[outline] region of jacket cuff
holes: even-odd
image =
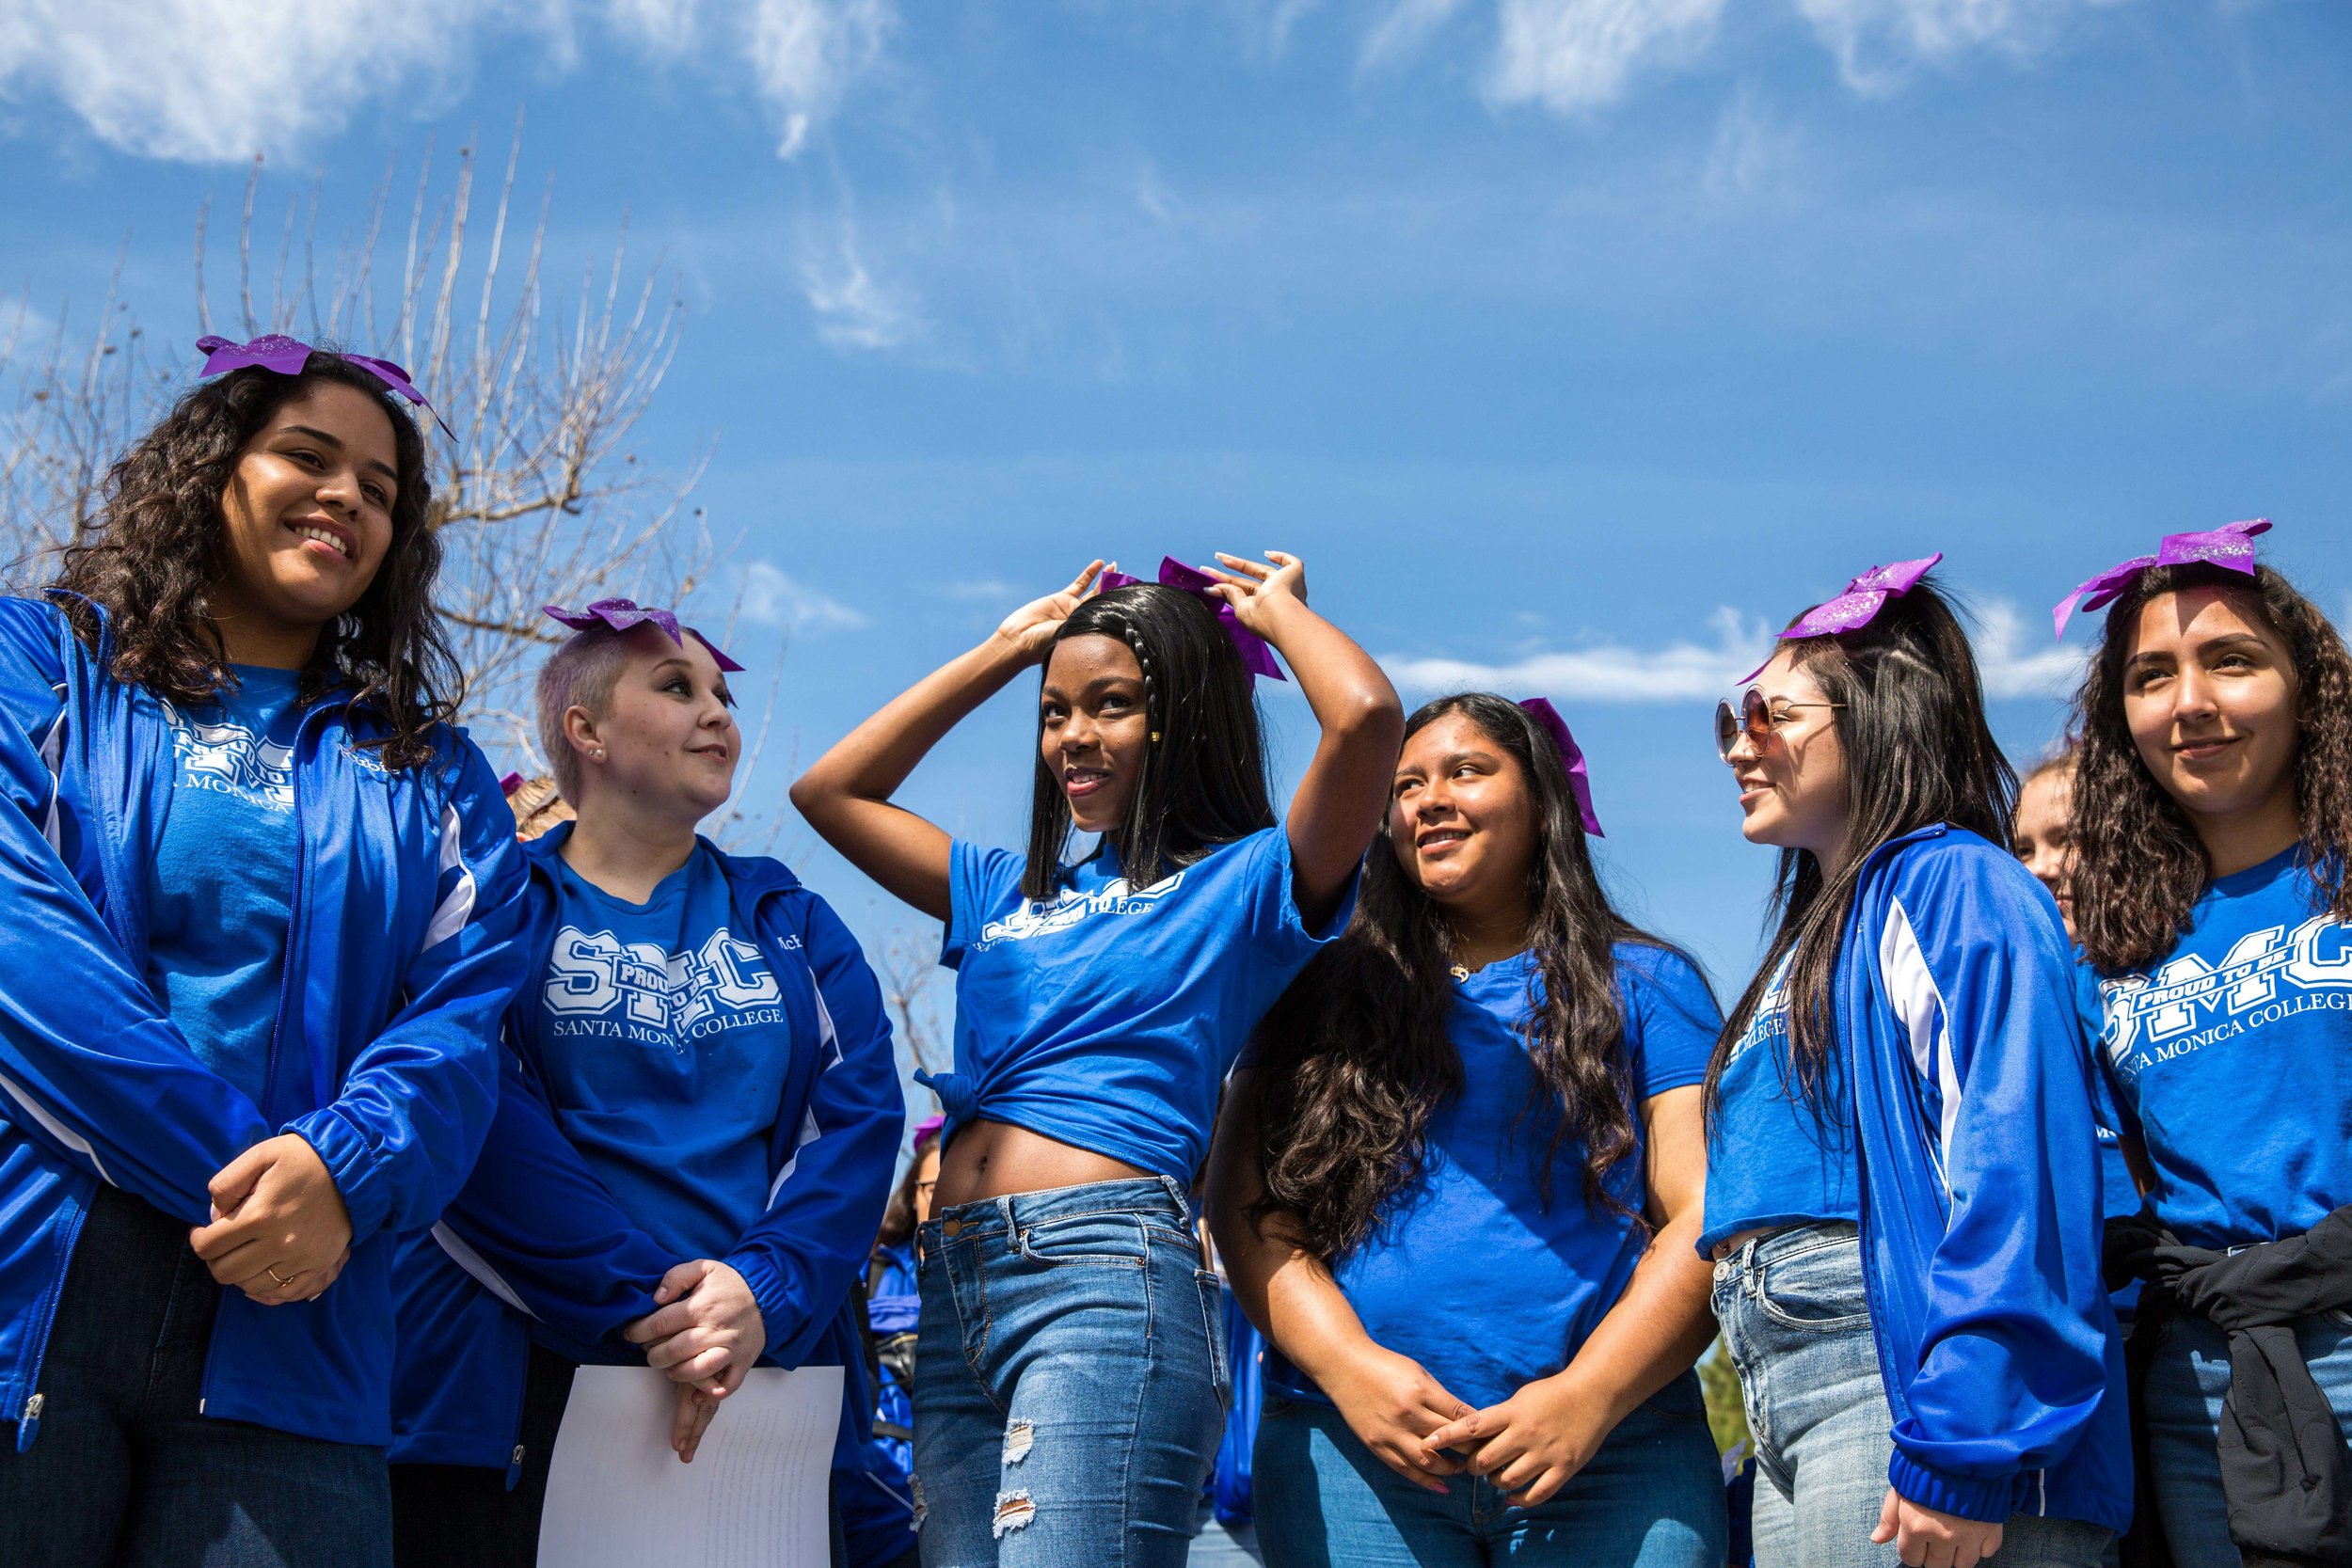
[[[780,1360],[787,1342],[797,1338],[804,1316],[786,1278],[763,1251],[743,1249],[722,1259],[741,1274],[762,1315],[765,1344],[763,1358]]]
[[[1888,1475],[1891,1487],[1911,1503],[1978,1522],[2003,1524],[2013,1514],[2014,1477],[1988,1481],[1928,1469],[1898,1449],[1891,1459]]]
[[[390,1195],[373,1149],[367,1138],[330,1104],[288,1123],[282,1131],[302,1136],[319,1155],[343,1199],[352,1229],[352,1243],[355,1247],[383,1227],[389,1214]]]

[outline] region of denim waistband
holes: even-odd
[[[1858,1243],[1858,1226],[1851,1220],[1815,1221],[1785,1227],[1749,1241],[1721,1261],[1734,1266],[1754,1268],[1828,1246]]]
[[[1009,1230],[1046,1220],[1109,1212],[1163,1217],[1175,1228],[1189,1229],[1192,1217],[1190,1204],[1181,1184],[1165,1176],[1092,1182],[1036,1192],[1013,1194],[946,1207],[923,1227],[944,1236]]]

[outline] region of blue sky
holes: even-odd
[[[1590,754],[1610,872],[1640,915],[1701,954],[1726,992],[1745,979],[1770,861],[1745,845],[1706,729],[1712,704],[1776,623],[1875,562],[1947,551],[1947,577],[1976,607],[2002,736],[2022,759],[2056,736],[2069,665],[2049,650],[2047,607],[2077,580],[2171,531],[2269,515],[2265,552],[2341,613],[2352,594],[2352,12],[2328,0],[2162,4],[2154,0],[793,0],[251,5],[17,0],[0,24],[0,283],[40,316],[93,303],[122,249],[125,297],[155,334],[194,338],[189,235],[199,202],[233,210],[251,151],[266,151],[261,211],[321,188],[323,235],[355,224],[378,180],[475,134],[498,155],[523,111],[522,188],[554,182],[550,272],[576,277],[628,213],[634,256],[672,277],[687,308],[681,351],[638,446],[675,467],[714,444],[697,500],[745,545],[730,567],[752,590],[737,649],[763,678],[781,646],[776,729],[744,799],[773,803],[801,758],[1084,561],[1283,546],[1308,559],[1315,601],[1384,659],[1411,697],[1467,681],[1558,698]],[[1025,695],[988,707],[916,777],[910,797],[961,832],[1016,842],[1026,784]],[[787,832],[792,857],[871,939],[911,925],[832,857]],[[1309,746],[1303,704],[1276,687],[1264,701],[1286,766]]]

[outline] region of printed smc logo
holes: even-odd
[[[720,928],[691,953],[667,954],[654,942],[621,943],[610,931],[586,932],[567,925],[557,933],[544,992],[545,1006],[559,1019],[599,1018],[619,1009],[615,1020],[631,1037],[664,1043],[681,1052],[688,1037],[740,1023],[775,1021],[782,991],[757,947]]]
[[[2233,944],[2217,966],[2199,954],[2183,955],[2153,973],[2100,981],[2105,1045],[2118,1070],[2127,1073],[2301,1012],[2352,1008],[2352,930],[2320,914],[2289,930],[2283,924],[2249,933]]]
[[[1016,942],[1067,930],[1096,915],[1146,912],[1180,886],[1186,873],[1180,871],[1162,881],[1137,891],[1124,879],[1114,879],[1090,895],[1071,889],[1050,903],[1027,899],[1004,919],[986,923],[974,949],[983,950],[998,942]]]
[[[291,748],[267,742],[237,723],[199,721],[167,702],[162,705],[172,732],[174,749],[182,779],[187,786],[233,796],[283,812],[292,812],[294,804]]]

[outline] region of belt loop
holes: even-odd
[[[1157,1178],[1175,1204],[1180,1217],[1188,1227],[1192,1219],[1191,1206],[1186,1192],[1175,1180],[1162,1173]]]

